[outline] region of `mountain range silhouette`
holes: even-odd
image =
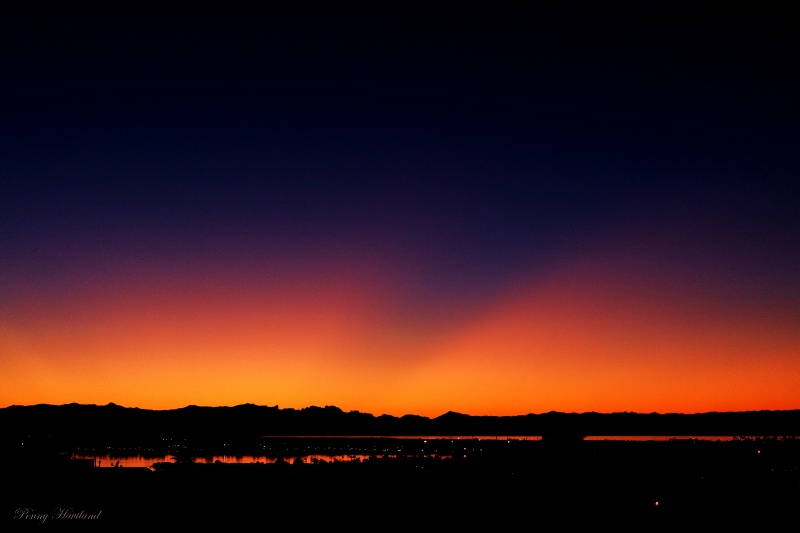
[[[14,405],[0,409],[0,425],[10,439],[43,437],[62,439],[71,443],[104,441],[112,444],[117,441],[128,443],[153,438],[244,438],[268,436],[539,436],[545,439],[566,439],[602,436],[797,436],[800,432],[800,410],[772,411],[713,412],[695,414],[622,412],[616,413],[576,413],[552,412],[511,416],[474,416],[451,411],[434,418],[408,414],[400,417],[343,410],[334,406],[312,406],[300,409],[245,404],[227,407],[205,407],[193,405],[171,410],[153,410],[125,407],[111,403],[102,406],[72,403],[61,405],[42,404],[26,406]]]

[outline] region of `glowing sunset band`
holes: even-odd
[[[3,383],[0,404],[112,403],[149,409],[169,409],[191,405],[235,405],[246,403],[296,408],[329,405],[376,414],[438,416],[448,411],[497,416],[547,412],[695,412],[794,409],[800,407],[800,335],[791,309],[774,309],[756,299],[741,307],[711,286],[673,287],[675,280],[653,271],[613,268],[586,261],[467,308],[457,316],[437,311],[436,303],[390,269],[359,268],[328,272],[243,272],[224,280],[193,274],[180,277],[155,273],[72,287],[68,293],[55,294],[29,288],[20,290],[5,306],[1,325]]]

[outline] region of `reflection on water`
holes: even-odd
[[[652,441],[711,441],[715,442],[720,441],[731,441],[736,439],[736,437],[728,436],[587,436],[582,440],[593,441],[635,441],[639,442]]]
[[[123,467],[152,468],[154,463],[167,462],[174,462],[175,458],[171,455],[159,456],[118,456],[110,454],[101,455],[85,454],[72,454],[70,458],[78,460],[93,460],[96,467]],[[257,463],[270,464],[277,462],[277,458],[273,457],[245,455],[246,456],[215,455],[211,456],[198,456],[192,462],[214,464],[218,463],[231,464],[253,464]],[[307,464],[338,461],[340,462],[369,460],[371,456],[362,454],[342,455],[329,455],[313,454],[290,459],[293,463],[296,459]]]
[[[300,462],[311,464],[333,462],[361,462],[376,458],[398,458],[416,456],[451,458],[454,450],[458,449],[458,454],[479,451],[482,443],[502,441],[514,442],[542,440],[540,436],[517,436],[491,437],[461,436],[443,437],[439,436],[407,437],[314,437],[286,436],[282,437],[263,437],[261,449],[266,453],[233,455],[196,453],[192,457],[193,462],[213,464],[271,464],[279,461]],[[93,460],[95,467],[125,467],[152,468],[155,463],[175,462],[175,456],[170,454],[134,454],[128,450],[115,453],[72,453],[72,459]],[[730,441],[743,438],[730,436],[586,436],[585,441],[635,441],[639,442],[656,441]],[[402,445],[391,442],[394,440],[403,441]],[[453,443],[459,448],[452,448]]]
[[[151,467],[154,462],[171,461],[171,456],[165,457],[153,457],[140,455],[119,457],[115,455],[72,454],[72,459],[85,460],[94,460],[95,467],[134,467],[147,468]]]

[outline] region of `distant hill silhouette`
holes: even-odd
[[[513,416],[474,416],[450,412],[434,418],[412,415],[397,417],[386,415],[377,416],[356,411],[345,412],[334,406],[280,409],[276,406],[240,405],[229,407],[203,407],[192,405],[174,410],[151,410],[123,407],[112,403],[104,406],[71,403],[63,405],[10,406],[0,409],[0,426],[8,439],[46,439],[61,445],[73,446],[82,444],[133,445],[157,439],[237,439],[268,436],[540,436],[546,439],[571,439],[594,436],[797,436],[800,432],[800,410],[772,411],[718,412],[697,414],[586,413],[553,412]]]

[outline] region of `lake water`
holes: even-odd
[[[170,455],[160,456],[145,456],[141,455],[131,456],[120,456],[113,454],[72,454],[72,459],[82,459],[93,460],[96,467],[130,467],[151,468],[154,463],[165,462],[174,462],[174,457]],[[259,463],[268,464],[277,462],[277,458],[264,456],[237,456],[215,455],[210,457],[196,457],[194,463],[201,463],[250,464]],[[367,460],[370,456],[362,455],[321,455],[317,454],[299,457],[304,463],[322,462]]]
[[[264,437],[265,454],[247,455],[231,455],[225,454],[195,455],[194,462],[199,463],[247,464],[258,463],[268,464],[277,462],[279,455],[289,462],[300,461],[306,463],[364,461],[378,457],[395,458],[409,456],[422,456],[450,458],[455,450],[459,453],[471,453],[479,450],[481,445],[490,442],[500,442],[541,441],[541,436],[525,436],[485,437],[465,436],[443,437],[439,436],[357,437]],[[87,452],[72,453],[72,459],[93,460],[95,467],[127,467],[152,468],[154,463],[175,461],[174,456],[169,454],[135,453],[127,450],[105,453]],[[732,441],[738,437],[728,436],[588,436],[584,441],[628,441],[633,442],[664,441]],[[274,449],[281,449],[280,453],[275,453]],[[403,441],[402,445],[392,441]]]

